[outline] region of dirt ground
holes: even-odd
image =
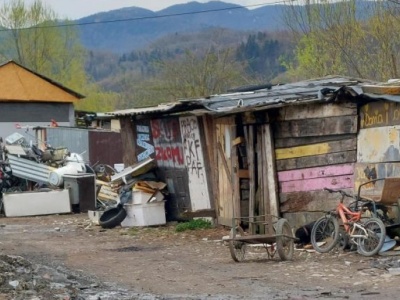
[[[267,259],[266,252],[256,247],[251,248],[244,262],[236,263],[231,259],[229,249],[221,238],[229,234],[227,229],[220,228],[176,233],[173,225],[151,228],[116,228],[106,230],[91,224],[86,214],[76,214],[21,218],[0,218],[0,255],[21,256],[34,264],[68,274],[69,285],[79,282],[78,293],[60,295],[58,299],[213,299],[385,299],[397,299],[400,256],[379,256],[367,258],[353,252],[336,251],[326,254],[296,250],[293,261],[281,262],[279,258]],[[9,290],[0,289],[0,299],[55,299],[37,295],[20,297],[16,288]],[[42,277],[52,281],[53,289],[58,277],[47,270]],[[82,280],[87,280],[87,286],[83,286]]]

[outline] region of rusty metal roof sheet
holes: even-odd
[[[292,83],[275,85],[270,87],[244,92],[227,93],[223,94],[213,95],[207,98],[181,100],[177,102],[150,107],[129,109],[125,110],[111,112],[106,114],[117,116],[137,115],[141,114],[187,112],[193,114],[228,114],[242,111],[261,110],[277,107],[298,104],[303,104],[315,102],[325,102],[337,100],[338,95],[345,94],[357,101],[370,101],[376,99],[382,99],[393,101],[400,102],[400,95],[367,93],[363,91],[363,86],[372,85],[380,86],[383,84],[374,81],[340,76],[329,76],[321,78]]]
[[[353,96],[358,96],[363,94],[362,89],[362,84],[370,84],[375,83],[370,81],[336,76],[330,76],[322,78],[272,86],[270,89],[262,89],[253,91],[227,94],[213,95],[208,99],[203,101],[204,107],[213,112],[219,113],[239,111],[259,108],[264,109],[269,107],[273,107],[312,102],[323,102],[331,100],[336,97],[337,93],[342,90]],[[381,94],[379,98],[383,98]]]

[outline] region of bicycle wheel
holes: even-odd
[[[361,238],[359,241],[359,245],[358,249],[359,253],[365,256],[372,256],[377,254],[381,249],[384,243],[386,235],[386,231],[385,227],[383,223],[380,219],[376,218],[369,218],[363,225],[368,234],[367,238]]]
[[[335,217],[331,215],[327,215],[317,220],[312,229],[311,234],[311,242],[313,246],[316,251],[322,253],[326,253],[332,250],[339,241],[339,225],[338,221]]]

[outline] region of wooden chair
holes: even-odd
[[[357,199],[365,199],[373,201],[374,205],[373,212],[376,216],[377,209],[375,203],[387,206],[397,206],[397,220],[400,220],[399,202],[400,196],[400,177],[390,177],[386,178],[381,178],[372,180],[364,183],[359,186],[357,195]],[[366,189],[366,186],[373,184],[374,186],[378,183],[383,181],[382,189],[377,188],[371,189]]]
[[[364,183],[359,186],[358,191],[358,199],[362,198],[378,202],[385,205],[390,205],[397,204],[400,197],[400,177],[391,177],[387,178],[382,178],[369,181]],[[379,182],[380,181],[384,181],[383,186],[381,192],[377,194],[373,193],[366,193],[362,195],[361,194],[365,186]]]

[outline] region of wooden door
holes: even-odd
[[[216,177],[218,180],[217,199],[217,211],[218,223],[227,226],[232,226],[232,217],[240,217],[240,205],[238,193],[238,185],[236,173],[237,171],[237,156],[236,147],[234,147],[232,142],[236,136],[236,129],[234,117],[225,117],[216,120],[216,131],[217,161],[217,171],[218,173]]]

